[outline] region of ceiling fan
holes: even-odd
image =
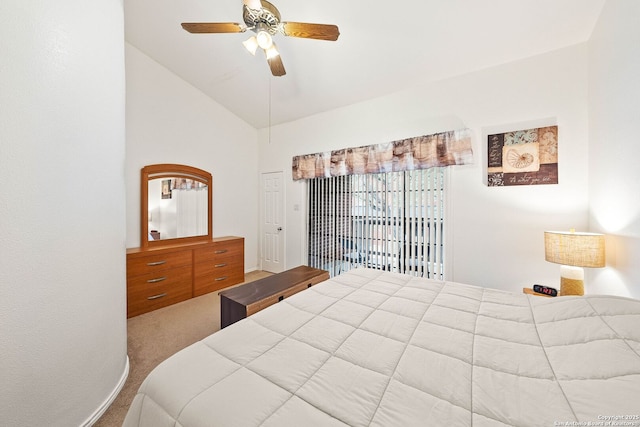
[[[191,33],[241,33],[247,30],[253,31],[256,35],[251,37],[243,43],[246,49],[255,56],[258,46],[264,50],[271,71],[274,76],[282,76],[286,74],[280,55],[273,40],[275,34],[280,33],[286,36],[332,41],[337,41],[339,34],[337,25],[294,22],[281,22],[281,16],[277,8],[267,0],[243,0],[243,18],[245,25],[230,22],[220,23],[182,23],[182,28]]]

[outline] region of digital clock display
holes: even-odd
[[[549,287],[540,285],[534,285],[533,288],[534,292],[555,297],[558,293],[556,289],[554,288]]]

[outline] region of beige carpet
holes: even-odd
[[[120,427],[124,420],[127,410],[143,380],[152,369],[168,357],[191,344],[200,340],[220,329],[220,303],[218,291],[128,319],[127,323],[128,337],[128,354],[130,365],[129,375],[123,388],[113,403],[95,425],[97,427]],[[271,272],[255,271],[245,274],[245,283],[269,276]]]

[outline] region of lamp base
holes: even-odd
[[[560,294],[561,296],[574,295],[584,295],[584,270],[580,267],[569,266],[561,265],[561,285]]]
[[[561,277],[561,281],[560,296],[574,295],[578,295],[580,296],[584,295],[584,281],[582,280],[571,279],[563,277]]]

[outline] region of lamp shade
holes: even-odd
[[[262,30],[257,32],[256,39],[259,47],[260,47],[265,50],[271,47],[273,43],[273,41],[271,35],[266,31]]]
[[[545,239],[545,259],[550,262],[569,266],[586,267],[605,267],[605,243],[604,235],[596,233],[548,231],[544,233]]]
[[[255,36],[253,36],[243,42],[243,44],[248,51],[254,56],[256,52],[258,47],[259,47],[257,39]]]
[[[265,49],[265,52],[267,59],[271,59],[276,57],[280,54],[279,53],[274,43],[267,49]]]

